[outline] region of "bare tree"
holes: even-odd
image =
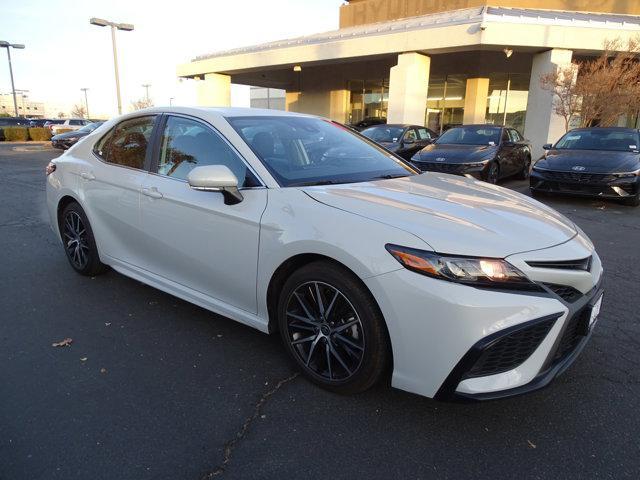
[[[576,92],[576,78],[579,66],[573,62],[571,65],[559,68],[555,71],[544,74],[540,77],[541,87],[546,90],[551,91],[553,95],[553,109],[556,114],[564,118],[565,125],[565,131],[569,131],[569,126],[572,119],[579,114],[580,106],[580,99]]]
[[[570,66],[558,68],[556,71],[541,75],[540,82],[542,88],[553,93],[554,101],[553,108],[555,113],[564,118],[566,131],[572,119],[579,116],[581,127],[597,126],[615,126],[622,115],[636,115],[640,109],[640,63],[638,59],[640,52],[640,37],[630,39],[625,44],[618,39],[605,42],[603,53],[596,59],[574,63]]]
[[[146,108],[151,107],[153,106],[153,102],[148,98],[146,97],[141,98],[141,99],[134,101],[131,102],[131,109],[134,111],[140,110]]]
[[[75,104],[71,110],[71,115],[72,117],[81,118],[85,118],[86,114],[86,107],[80,104]]]
[[[62,119],[66,117],[66,114],[63,112],[58,112],[57,117],[60,119]]]

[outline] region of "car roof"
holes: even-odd
[[[623,131],[636,133],[639,132],[639,129],[624,127],[580,127],[582,128],[577,128],[570,130],[570,132],[579,131],[604,131],[602,130],[611,131]]]
[[[489,124],[484,123],[486,124],[466,124],[453,126],[451,129],[456,128],[472,127],[476,127],[481,128],[479,127],[487,128],[485,127],[496,128],[514,128],[512,127],[505,126],[501,125]]]

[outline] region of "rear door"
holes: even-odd
[[[267,191],[240,155],[222,135],[210,125],[192,117],[168,115],[163,119],[151,174],[143,181],[141,202],[142,226],[145,247],[142,267],[157,275],[225,303],[251,313],[257,312],[256,285],[260,220],[267,203]],[[192,190],[187,181],[187,176],[193,168],[205,165],[226,165],[239,180],[238,186],[244,198],[239,204],[227,205],[221,192]]]
[[[139,206],[140,198],[140,190],[144,179],[148,174],[147,169],[151,159],[151,146],[156,116],[149,115],[123,120],[100,139],[92,149],[96,160],[86,163],[80,167],[80,189],[87,214],[91,223],[100,252],[125,263],[137,265],[140,257],[145,248],[141,227]]]

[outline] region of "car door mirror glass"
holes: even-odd
[[[244,199],[238,188],[238,179],[228,167],[224,165],[207,165],[193,168],[189,173],[187,179],[190,187],[195,190],[206,191],[219,191],[223,193],[225,197],[225,203],[230,204],[238,203]]]
[[[546,144],[545,144],[541,147],[545,150],[550,150],[552,148],[552,144],[548,143]]]

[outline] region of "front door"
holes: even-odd
[[[212,127],[195,119],[179,116],[166,116],[161,129],[159,146],[151,173],[142,184],[141,208],[142,226],[147,239],[143,267],[155,274],[230,305],[252,313],[257,312],[256,285],[260,220],[267,204],[267,189],[261,188],[257,179],[237,152]],[[225,164],[236,175],[244,200],[234,205],[226,205],[222,193],[191,190],[187,182],[187,173],[197,166]]]

